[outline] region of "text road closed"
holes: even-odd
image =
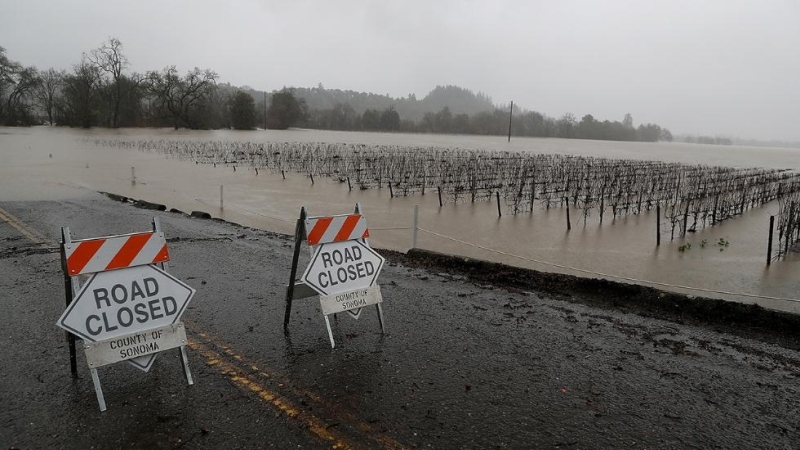
[[[310,263],[303,276],[303,280],[310,286],[322,295],[327,295],[339,292],[350,291],[374,285],[385,259],[359,240],[348,241],[323,244],[319,245]]]

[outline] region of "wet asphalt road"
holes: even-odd
[[[473,284],[443,272],[410,269],[388,260],[379,280],[383,290],[387,334],[382,336],[374,308],[365,310],[358,322],[344,315],[332,322],[337,348],[331,350],[318,303],[310,299],[295,302],[288,336],[283,335],[284,287],[289,277],[293,239],[220,222],[139,209],[94,194],[84,199],[55,202],[0,202],[0,208],[21,222],[29,236],[0,219],[0,286],[4,342],[0,367],[0,446],[7,448],[411,448],[800,448],[800,353],[782,347],[697,328],[557,300],[538,292],[518,293]],[[184,317],[190,338],[189,357],[196,385],[186,386],[176,350],[160,354],[149,375],[120,363],[99,370],[109,410],[99,413],[85,358],[78,352],[79,380],[71,379],[64,333],[54,324],[64,309],[64,284],[55,248],[61,225],[70,227],[75,239],[146,230],[153,215],[158,215],[170,244],[170,272],[198,290]],[[303,269],[310,258],[304,246],[300,265]],[[39,235],[46,241],[43,246],[33,243]]]

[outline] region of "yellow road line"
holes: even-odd
[[[310,432],[325,441],[330,442],[333,449],[353,449],[358,447],[340,433],[330,428],[325,422],[313,415],[301,410],[291,401],[268,389],[254,380],[252,376],[244,372],[239,368],[221,359],[219,354],[196,339],[190,338],[188,342],[189,347],[204,357],[208,365],[213,367],[229,378],[232,383],[243,389],[248,390],[263,400],[272,405],[288,417],[304,423]]]
[[[22,234],[32,242],[38,245],[45,247],[50,246],[49,240],[46,236],[31,228],[22,223],[19,219],[1,208],[0,209],[0,218]]]
[[[306,397],[331,411],[341,423],[345,423],[354,427],[366,437],[377,442],[381,448],[400,450],[408,448],[387,435],[377,430],[369,424],[365,422],[353,412],[334,403],[329,403],[321,396],[311,391],[296,388],[289,385],[289,380],[284,376],[273,370],[262,365],[258,366],[233,351],[231,346],[209,332],[203,331],[194,331],[198,339],[203,341],[207,345],[215,346],[228,356],[236,360],[243,371],[255,373],[259,377],[277,381],[272,382],[278,382],[282,379],[286,380],[287,384],[279,384],[280,387],[289,390],[298,397]],[[186,323],[193,327],[194,323]]]

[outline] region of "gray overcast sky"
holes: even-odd
[[[216,70],[223,81],[271,91],[286,86],[324,86],[402,96],[414,93],[419,99],[437,85],[452,84],[487,93],[498,103],[514,103],[557,117],[569,111],[579,117],[589,112],[599,119],[619,120],[629,111],[636,123],[655,122],[677,133],[696,133],[800,141],[800,2],[795,0],[753,1],[610,1],[316,1],[196,0],[154,1],[72,0],[68,1],[0,0],[0,42],[11,59],[41,68],[70,68],[84,52],[97,47],[111,35],[121,40],[133,70],[143,72],[175,64],[182,72],[196,66]]]

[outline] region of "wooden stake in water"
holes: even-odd
[[[767,266],[770,266],[772,257],[771,258],[773,242],[774,227],[775,215],[770,216],[769,229],[768,247],[767,256],[767,260],[766,262]]]
[[[224,209],[223,198],[224,200],[223,191],[223,185],[220,185],[220,210]]]
[[[660,246],[661,237],[660,221],[661,213],[660,204],[657,204],[656,211],[656,240],[657,246]]]
[[[136,184],[135,167],[131,167],[131,180],[132,184]]]
[[[567,226],[567,230],[570,231],[571,230],[571,226],[570,213],[569,203],[568,199],[564,199],[566,200],[566,212]]]
[[[500,198],[499,191],[496,192],[497,205],[498,213],[498,217],[502,217],[500,201]]]
[[[418,226],[419,206],[414,204],[414,211],[412,239],[412,249],[417,248],[418,236]]]

